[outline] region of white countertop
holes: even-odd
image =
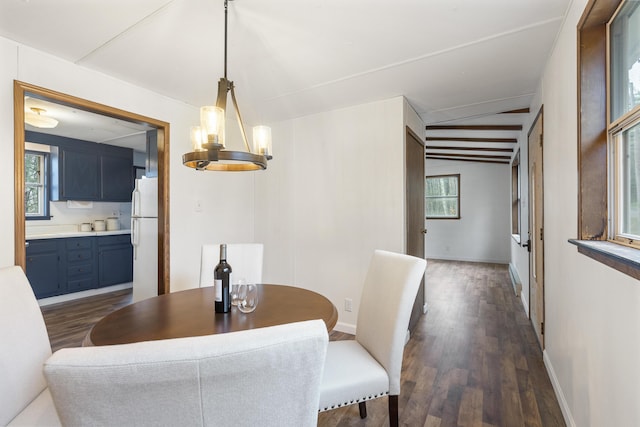
[[[72,231],[44,231],[40,230],[32,234],[27,230],[26,240],[51,239],[56,238],[69,238],[76,237],[99,236],[119,235],[132,233],[130,229],[119,229],[121,230],[107,231],[98,231],[100,232],[92,231],[88,232]]]

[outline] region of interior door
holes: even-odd
[[[425,256],[425,176],[425,154],[423,141],[407,127],[406,134],[406,241],[407,254],[421,258]],[[425,301],[425,287],[423,278],[413,306],[408,329],[412,332],[423,312]]]
[[[543,187],[543,113],[541,109],[529,133],[528,140],[529,198],[529,269],[530,273],[529,282],[529,307],[530,319],[534,328],[541,348],[544,349],[544,266]]]

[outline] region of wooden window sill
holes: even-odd
[[[576,245],[579,252],[618,271],[640,280],[640,250],[607,241],[598,241],[586,240],[568,239],[569,243]]]

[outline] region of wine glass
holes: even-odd
[[[231,305],[236,306],[238,305],[238,297],[239,287],[247,284],[245,279],[241,277],[236,283],[231,285],[230,294]]]
[[[256,308],[258,303],[258,288],[256,284],[243,284],[238,287],[238,299],[237,306],[240,311],[244,313],[249,313],[253,312]]]

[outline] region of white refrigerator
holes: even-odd
[[[133,247],[133,302],[135,302],[158,295],[158,226],[157,209],[158,203],[157,178],[143,178],[135,180],[135,186],[132,195],[131,236],[131,240]]]

